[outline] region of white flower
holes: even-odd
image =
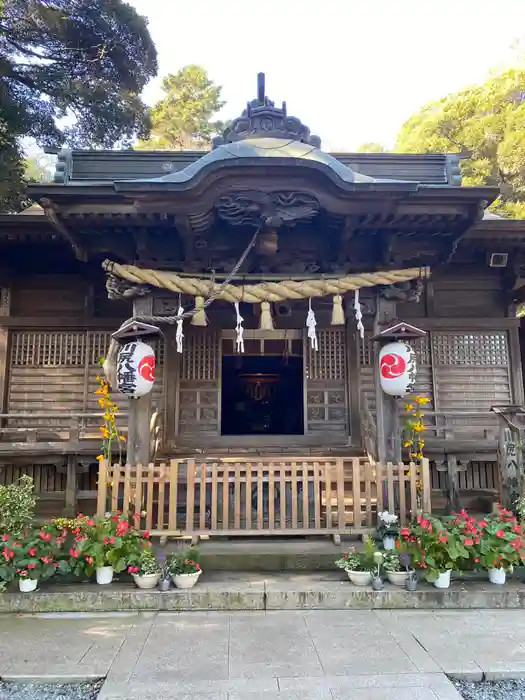
[[[383,512],[379,514],[379,519],[386,525],[391,525],[397,522],[399,517],[394,514],[387,511],[383,511]]]

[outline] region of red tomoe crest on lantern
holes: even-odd
[[[382,347],[379,356],[379,375],[381,387],[385,393],[394,396],[404,396],[413,390],[416,376],[417,366],[415,353],[411,346],[404,342],[392,342]]]
[[[406,362],[402,355],[390,353],[389,354],[383,355],[380,362],[380,366],[381,376],[387,379],[393,379],[402,376],[406,369]]]
[[[117,383],[119,391],[133,398],[138,398],[147,394],[152,390],[155,378],[155,357],[153,349],[148,344],[137,340],[129,342],[122,346],[119,352],[117,362]]]
[[[153,354],[144,357],[138,364],[138,372],[141,377],[149,382],[153,382],[155,379],[155,357]]]

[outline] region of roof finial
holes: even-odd
[[[261,72],[257,74],[257,96],[258,102],[262,105],[264,105],[266,96],[265,93],[265,73]]]

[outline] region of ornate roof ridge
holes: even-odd
[[[212,144],[213,149],[229,143],[256,138],[269,138],[288,139],[310,145],[316,148],[321,148],[321,139],[317,136],[310,134],[310,129],[297,118],[288,115],[285,101],[279,109],[265,94],[265,74],[261,72],[257,77],[257,98],[249,102],[240,116],[233,120],[222,136],[214,138]]]

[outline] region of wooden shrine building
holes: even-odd
[[[96,500],[100,413],[95,392],[100,358],[107,354],[111,336],[127,319],[138,318],[159,326],[162,332],[153,342],[157,367],[154,391],[142,404],[142,428],[135,427],[128,460],[163,462],[195,460],[198,479],[227,464],[230,483],[238,463],[287,464],[298,470],[331,460],[349,461],[352,473],[349,502],[374,491],[368,480],[360,492],[359,468],[401,456],[401,438],[385,425],[382,394],[377,382],[377,332],[400,320],[423,331],[411,340],[418,360],[415,392],[431,400],[425,410],[425,456],[430,459],[429,490],[434,508],[444,508],[453,488],[464,506],[482,509],[498,498],[501,487],[498,464],[501,420],[491,407],[522,406],[524,399],[519,321],[515,313],[525,256],[525,222],[500,219],[484,211],[499,194],[493,187],[463,187],[456,155],[328,154],[304,124],[267,99],[260,76],[257,96],[209,152],[60,151],[53,183],[30,186],[34,205],[18,215],[0,215],[0,483],[9,482],[25,471],[33,474],[44,512],[93,508]],[[178,308],[197,312],[183,320],[182,353],[176,338]],[[121,408],[120,426],[127,431],[130,399],[114,393]],[[242,321],[244,352],[238,352],[236,300]],[[200,506],[210,509],[202,488]],[[298,486],[293,498],[307,498]]]

